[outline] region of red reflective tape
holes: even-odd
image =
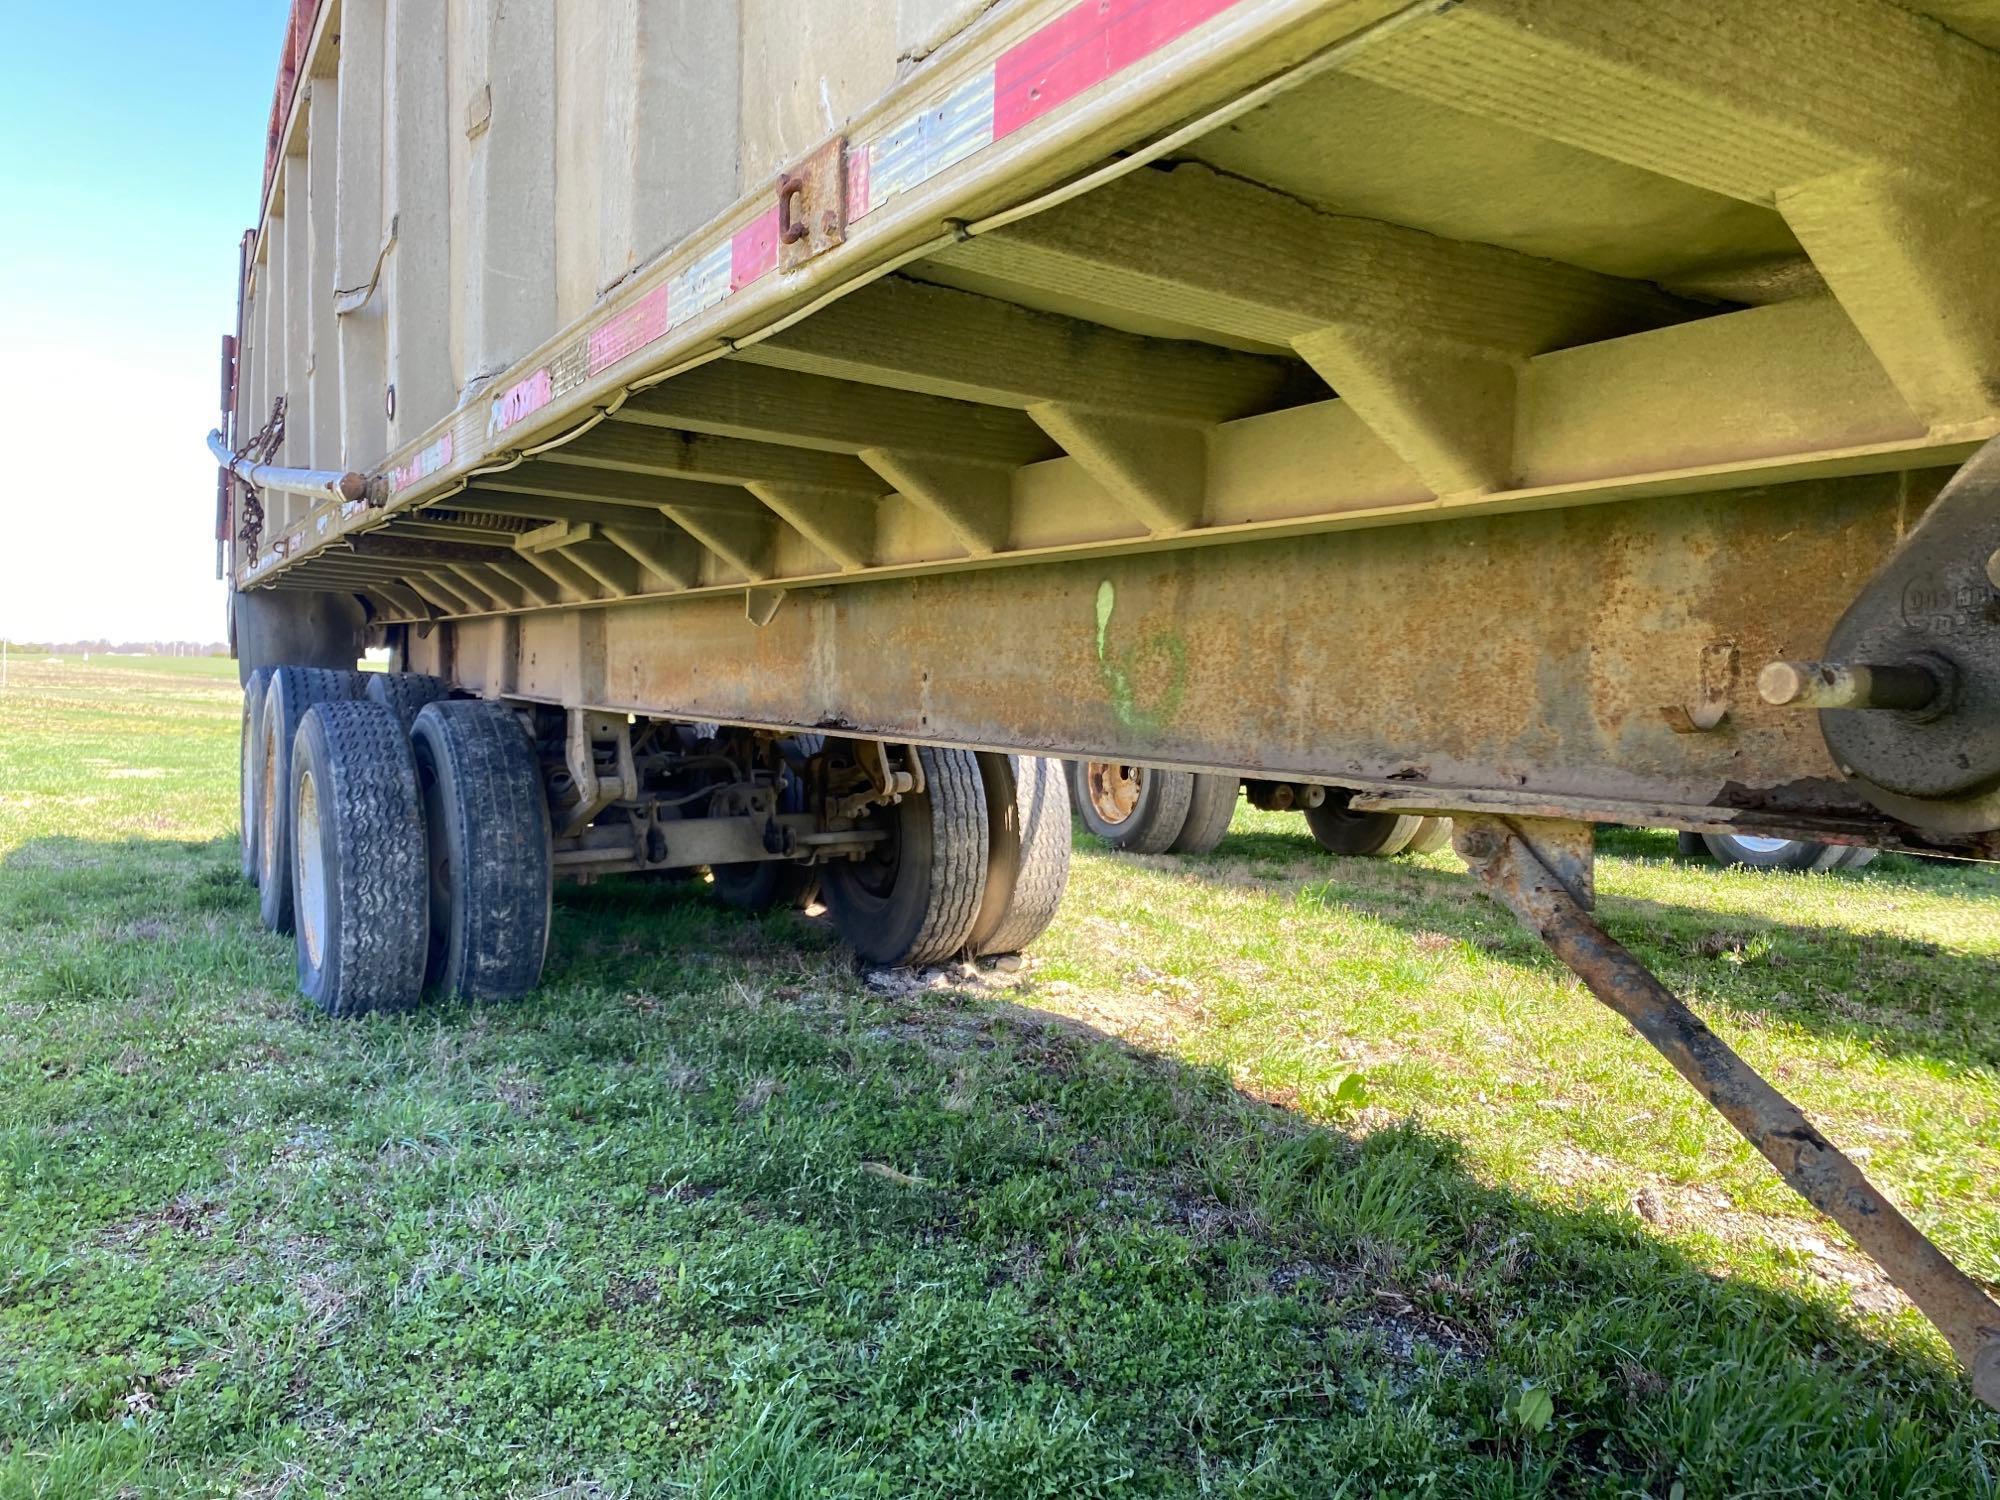
[[[548,405],[553,398],[553,377],[547,367],[535,371],[492,401],[487,427],[488,435],[509,429]]]
[[[871,152],[869,142],[850,146],[846,157],[847,191],[847,216],[850,221],[865,217],[870,210],[871,178]]]
[[[454,454],[453,434],[447,431],[435,442],[419,452],[406,464],[391,470],[389,484],[392,492],[399,492],[450,465]]]
[[[664,335],[669,329],[669,285],[663,284],[589,333],[588,340],[588,373],[594,375],[619,362],[634,352]]]
[[[757,219],[735,233],[732,239],[731,291],[735,291],[755,281],[775,268],[777,262],[778,234],[778,209],[774,206]]]
[[[1085,0],[1001,55],[995,66],[994,135],[996,139],[1026,124],[1232,6],[1237,0]]]

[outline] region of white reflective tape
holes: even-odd
[[[988,68],[867,144],[867,199],[862,211],[870,211],[978,152],[993,141],[994,74]]]
[[[733,244],[725,241],[706,253],[669,281],[668,307],[672,325],[677,327],[720,303],[730,295],[734,259]]]

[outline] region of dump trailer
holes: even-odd
[[[1473,878],[1517,916],[1901,1285],[1955,1347],[1979,1396],[2000,1404],[2000,1311],[1823,1136],[1604,931],[1593,914],[1591,825],[1604,821],[2000,859],[2000,0],[405,0],[299,0],[291,19],[223,379],[217,541],[244,693],[244,862],[271,926],[296,930],[302,987],[332,1014],[535,987],[557,878],[708,869],[721,896],[754,907],[818,896],[865,961],[899,965],[1020,949],[1047,924],[1067,876],[1069,760],[1204,775],[1349,821],[1447,819]],[[388,648],[390,673],[355,672],[366,647]]]

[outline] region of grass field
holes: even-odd
[[[525,1005],[331,1024],[294,997],[289,941],[263,933],[236,869],[236,693],[229,663],[15,661],[0,706],[0,1495],[1033,1496],[1995,1496],[2000,1418],[1973,1404],[1929,1328],[1618,1022],[1473,892],[1450,855],[1383,863],[1323,859],[1294,820],[1245,812],[1211,859],[1125,859],[1080,845],[1067,908],[1024,969],[912,981],[859,974],[820,919],[726,915],[688,886],[612,882],[562,895],[545,989]],[[1854,876],[1759,876],[1676,862],[1668,835],[1605,834],[1602,915],[1976,1275],[2000,1282],[2000,891],[1996,873],[1886,857]]]

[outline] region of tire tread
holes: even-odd
[[[465,914],[449,931],[440,967],[428,977],[440,991],[452,997],[484,1002],[520,999],[539,985],[552,919],[553,857],[549,810],[532,744],[510,708],[493,701],[442,699],[427,704],[416,714],[413,735],[440,762],[437,794],[447,798],[442,810],[455,840],[455,909]]]
[[[364,673],[340,669],[285,666],[271,669],[259,721],[262,727],[253,756],[261,773],[268,737],[275,732],[276,766],[275,783],[282,803],[275,811],[278,821],[271,865],[263,863],[264,841],[260,838],[258,880],[261,920],[269,930],[284,933],[292,931],[292,857],[290,808],[291,758],[300,725],[309,710],[321,702],[358,700],[365,690]]]
[[[370,700],[388,707],[395,713],[406,734],[412,731],[417,714],[428,704],[445,699],[450,691],[443,679],[425,674],[405,672],[368,673],[364,694]]]
[[[1213,852],[1226,835],[1233,819],[1241,783],[1238,777],[1193,772],[1189,806],[1182,828],[1169,845],[1168,853],[1203,855]]]
[[[1019,952],[1039,937],[1052,921],[1066,892],[1072,844],[1068,778],[1060,762],[1044,758],[987,753],[981,755],[989,817],[989,877],[967,946],[976,957]]]
[[[327,869],[329,908],[322,963],[312,968],[303,932],[296,939],[302,989],[332,1017],[410,1008],[421,994],[429,911],[421,806],[408,741],[392,708],[357,698],[315,703],[302,723],[299,744],[322,786],[322,817],[332,818],[335,855]]]
[[[909,965],[941,962],[962,950],[970,934],[984,893],[988,856],[988,817],[979,765],[973,752],[919,747],[918,754],[923,767],[932,814],[932,841],[928,897],[923,921],[900,963]]]

